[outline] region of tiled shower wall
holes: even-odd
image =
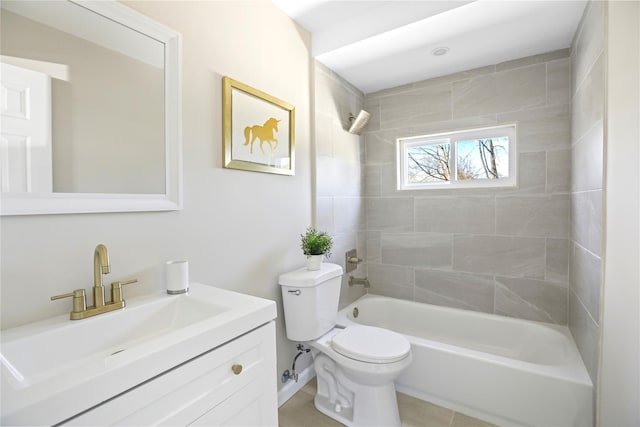
[[[569,326],[593,382],[597,380],[599,341],[601,278],[602,267],[601,258],[604,136],[603,132],[605,88],[604,2],[596,1],[589,3],[575,37],[572,49],[573,78],[572,129],[571,231],[570,236],[571,264],[571,282],[569,296]]]
[[[571,60],[567,49],[416,83],[367,95],[364,108],[372,113],[372,120],[365,130],[365,218],[367,274],[372,285],[371,292],[400,298],[565,325],[568,321],[570,180],[571,146]],[[519,188],[497,189],[397,191],[396,186],[396,138],[509,123],[518,123]]]
[[[365,250],[361,231],[364,225],[363,206],[363,183],[361,178],[362,150],[363,137],[347,133],[349,114],[357,114],[364,104],[364,94],[321,64],[316,63],[314,68],[315,78],[314,98],[315,112],[315,201],[316,227],[334,236],[334,245],[331,257],[326,261],[345,266],[345,251],[356,248],[361,255]],[[347,274],[343,278],[341,290],[340,306],[348,305],[366,292],[361,286],[349,287]],[[366,269],[361,265],[351,274],[363,278]]]

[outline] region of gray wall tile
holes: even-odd
[[[477,197],[416,197],[415,202],[415,231],[423,231],[475,234],[492,234],[495,230],[495,213],[493,196],[482,195]]]
[[[464,80],[480,76],[494,73],[496,70],[496,65],[490,65],[488,66],[481,67],[452,74],[418,82],[413,83],[411,86],[415,89],[432,86],[436,86],[457,81]],[[396,92],[392,89],[387,92],[387,94]]]
[[[380,98],[367,96],[364,102],[364,109],[371,114],[369,121],[366,126],[365,131],[370,132],[375,131],[380,129]],[[357,114],[357,111],[352,114]]]
[[[454,118],[454,119],[435,122],[431,122],[417,123],[412,126],[395,130],[397,137],[417,136],[429,134],[484,127],[498,125],[496,114],[483,114],[475,116]]]
[[[572,121],[571,119],[573,142],[581,138],[598,122],[603,120],[604,112],[604,53],[597,58],[597,60],[574,96],[573,101]]]
[[[333,197],[316,197],[316,227],[319,229],[331,234],[335,233]]]
[[[386,197],[409,196],[408,192],[402,191],[403,192],[398,191],[397,186],[397,179],[396,167],[395,163],[387,163],[382,165],[381,166],[381,179],[380,192],[382,197]]]
[[[364,169],[365,176],[364,177],[364,196],[381,196],[381,177],[382,173],[380,165],[367,165]]]
[[[571,183],[571,150],[567,149],[565,150],[557,150],[547,151],[546,154],[547,161],[546,178],[546,193],[564,193],[570,191]]]
[[[333,204],[334,228],[337,233],[352,233],[364,228],[365,222],[365,215],[362,198],[358,197],[333,197]]]
[[[382,232],[381,237],[381,262],[384,264],[401,265],[418,267],[422,266],[429,267],[446,267],[450,268],[452,255],[452,236],[448,234],[426,233],[396,233]]]
[[[315,115],[316,140],[315,149],[315,155],[318,156],[331,157],[333,154],[333,137],[334,131],[333,127],[334,123],[334,118],[327,114],[317,111]]]
[[[396,151],[395,147],[396,131],[382,131],[366,132],[364,135],[366,159],[366,165],[372,165],[384,163],[388,163],[394,159]]]
[[[342,282],[340,292],[339,309],[346,307],[354,301],[366,294],[367,291],[361,286],[348,286],[348,276],[344,275],[342,278]]]
[[[359,111],[363,103],[363,94],[349,83],[340,77],[335,73],[316,61],[314,69],[315,73],[315,110],[326,114],[337,119],[346,125],[349,112]]]
[[[571,114],[570,105],[555,105],[510,113],[498,114],[498,121],[502,123],[509,122],[517,122],[518,138],[518,150],[521,152],[537,151],[553,149],[566,149],[570,148],[571,140]]]
[[[490,313],[494,313],[494,280],[492,275],[484,275],[463,273],[451,271],[444,271],[416,269],[415,273],[416,299],[422,302]]]
[[[542,196],[534,195],[532,196],[508,196],[496,198],[496,233],[505,235],[553,237],[564,238],[568,237],[569,223],[570,195],[558,195]]]
[[[571,202],[571,239],[596,255],[600,255],[601,251],[602,219],[602,190],[595,191],[572,193]]]
[[[572,267],[571,272],[573,280],[571,286],[573,291],[580,300],[596,324],[599,324],[600,307],[601,259],[578,244],[573,244]]]
[[[571,84],[571,59],[568,57],[554,61],[547,62],[547,104],[570,104],[572,95]]]
[[[598,325],[601,285],[600,271],[601,267],[600,252],[602,212],[602,193],[604,137],[602,129],[605,97],[605,2],[590,1],[586,8],[572,47],[572,132],[571,187],[572,192],[571,209],[571,237],[569,319],[569,327],[593,382],[597,389],[597,373],[599,346],[599,329]]]
[[[382,230],[409,231],[413,230],[414,216],[414,202],[413,198],[366,198],[366,206],[367,230]]]
[[[416,90],[391,96],[385,96],[380,99],[380,127],[384,129],[410,126],[419,123],[439,121],[451,119],[452,115],[451,110],[451,85],[446,84],[432,87],[426,87]]]
[[[602,120],[598,120],[585,135],[573,144],[571,174],[571,188],[573,192],[582,191],[597,190],[602,189],[603,177],[603,160],[604,142],[603,124]]]
[[[557,60],[567,58],[570,56],[570,49],[561,49],[549,52],[504,62],[496,64],[496,71],[501,71],[533,65]]]
[[[363,181],[366,175],[362,171],[363,158],[361,143],[362,137],[350,134],[345,129],[348,113],[358,111],[364,103],[364,95],[333,72],[316,62],[314,67],[315,77],[315,120],[313,146],[315,157],[315,201],[314,224],[317,228],[331,234],[334,239],[333,256],[328,260],[344,266],[344,251],[356,247],[358,230],[364,228]],[[346,285],[342,287],[340,305],[346,305],[364,293],[363,289],[349,289]]]
[[[414,276],[413,269],[406,267],[375,264],[367,264],[367,276],[371,284],[370,292],[375,294],[389,296],[396,298],[413,300]]]
[[[545,277],[549,280],[563,282],[569,281],[569,255],[570,247],[568,239],[547,238],[546,241],[546,268]]]
[[[453,117],[455,118],[485,114],[515,111],[544,105],[546,101],[546,67],[544,63],[501,72],[459,82],[453,83]]]
[[[574,293],[570,290],[569,295],[569,317],[568,324],[583,361],[594,385],[597,384],[598,370],[599,334],[599,327],[595,323]]]
[[[542,280],[509,278],[505,277],[496,277],[496,313],[541,322],[567,324],[567,289]]]
[[[604,10],[605,2],[601,1],[590,1],[587,5],[583,18],[580,24],[572,46],[573,74],[573,78],[574,94],[578,86],[582,84],[583,80],[588,73],[592,65],[604,49],[605,38],[604,25]]]
[[[603,204],[603,194],[602,190],[589,192],[589,200],[591,208],[591,218],[589,230],[589,243],[587,247],[590,251],[598,256],[601,255],[602,232],[603,220],[602,214]]]
[[[366,230],[366,261],[368,265],[373,264],[380,264],[381,256],[381,231],[372,231]]]
[[[545,238],[538,238],[495,236],[473,236],[455,235],[453,242],[453,268],[458,271],[511,276],[517,277],[544,278],[545,270]]]
[[[520,194],[527,193],[545,193],[546,179],[544,173],[541,173],[547,169],[547,157],[545,151],[539,151],[537,152],[528,152],[520,153],[518,165],[518,186],[515,192]]]
[[[345,158],[320,156],[316,158],[317,169],[316,172],[316,190],[318,196],[361,196],[361,181],[360,164]]]
[[[537,321],[562,324],[567,324],[567,301],[568,289],[551,282],[531,279],[496,277],[496,313]]]

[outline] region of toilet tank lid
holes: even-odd
[[[283,274],[279,276],[279,284],[283,286],[304,287],[314,287],[328,280],[342,275],[343,271],[340,265],[329,263],[322,263],[320,270],[313,271],[309,270],[305,267]]]

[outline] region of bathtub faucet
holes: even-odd
[[[348,286],[357,285],[364,285],[365,290],[370,288],[370,284],[367,278],[356,278],[352,276],[349,276]]]

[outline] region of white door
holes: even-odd
[[[52,192],[52,149],[51,126],[51,85],[49,75],[1,62],[0,114],[0,192]]]

